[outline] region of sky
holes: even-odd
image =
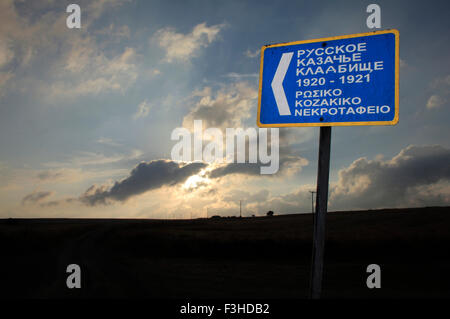
[[[81,9],[81,29],[68,29],[66,7],[74,1],[25,1],[2,0],[0,4],[0,218],[72,217],[101,218],[181,218],[238,215],[240,200],[244,216],[263,215],[270,209],[277,214],[304,213],[311,211],[311,193],[316,183],[319,128],[280,128],[280,169],[275,175],[261,175],[256,164],[224,164],[200,162],[181,162],[172,160],[171,151],[176,142],[170,139],[173,130],[182,126],[192,131],[193,120],[202,120],[205,128],[256,127],[260,50],[263,45],[372,31],[366,25],[368,1],[159,1],[121,0],[77,1]],[[382,29],[398,28],[400,35],[400,107],[399,124],[392,126],[334,127],[332,133],[329,204],[329,211],[440,205],[450,205],[450,63],[449,59],[450,3],[446,1],[377,1],[381,8]]]

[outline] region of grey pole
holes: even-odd
[[[325,232],[328,194],[329,178],[330,156],[331,132],[331,127],[320,127],[320,137],[318,163],[317,188],[316,203],[316,212],[314,216],[314,227],[313,250],[311,285],[311,299],[319,299],[321,295],[322,287],[324,256]]]

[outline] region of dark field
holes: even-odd
[[[1,298],[129,297],[162,298],[308,298],[313,222],[312,214],[267,217],[182,220],[146,220],[18,219],[0,220],[0,237],[2,286]],[[450,207],[403,209],[329,213],[327,219],[327,239],[325,251],[325,269],[323,298],[371,298],[450,297]],[[69,290],[66,286],[66,266],[72,263],[80,264],[82,272],[82,288]],[[366,266],[373,263],[381,265],[381,289],[370,290],[366,286]]]

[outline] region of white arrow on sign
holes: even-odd
[[[289,65],[293,55],[293,51],[288,53],[283,53],[276,71],[271,85],[274,95],[279,112],[280,115],[291,115],[289,107],[284,90],[283,85],[283,81],[287,72]]]

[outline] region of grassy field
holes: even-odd
[[[308,298],[309,285],[313,218],[312,214],[265,217],[176,220],[105,220],[71,219],[0,219],[0,248],[3,254],[0,270],[3,275],[1,292],[2,298],[121,297],[167,298]],[[324,298],[369,298],[450,297],[450,207],[434,207],[434,208],[396,209],[350,212],[331,212],[327,218],[327,238],[325,252]],[[82,271],[82,289],[66,289],[66,266],[72,263],[80,264]],[[371,290],[366,287],[366,266],[373,263],[380,264],[382,272],[381,281],[382,288]]]

